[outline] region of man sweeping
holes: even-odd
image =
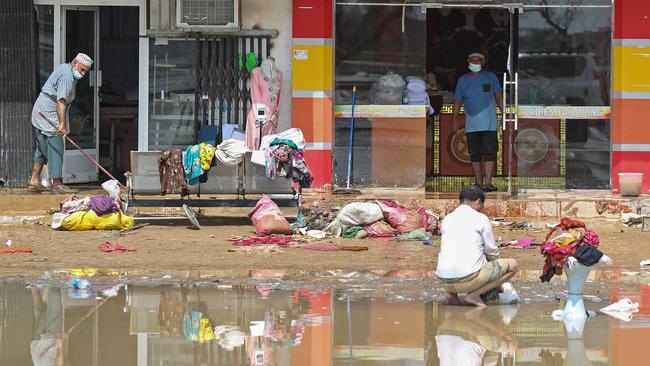
[[[514,276],[517,271],[517,261],[513,259],[499,259],[499,251],[495,241],[490,221],[486,215],[480,212],[484,209],[485,194],[478,186],[472,185],[463,188],[459,195],[460,205],[443,219],[441,230],[441,248],[439,253],[436,274],[446,293],[447,303],[456,305],[469,304],[485,308],[485,301],[491,302],[498,299],[498,290],[500,286]],[[462,299],[458,297],[459,292],[466,294]]]
[[[64,150],[64,138],[68,133],[66,123],[67,113],[70,105],[75,99],[77,81],[84,77],[92,66],[93,60],[86,54],[80,53],[69,63],[61,64],[55,67],[52,73],[44,84],[32,110],[32,124],[35,128],[36,146],[32,174],[28,187],[30,191],[39,193],[42,189],[39,178],[43,167],[47,163],[49,176],[52,180],[52,193],[67,194],[73,192],[63,184],[62,169]],[[38,114],[42,113],[48,118],[58,124],[56,128]]]

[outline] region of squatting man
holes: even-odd
[[[459,196],[460,205],[443,219],[441,227],[441,248],[439,253],[436,274],[446,293],[446,298],[449,304],[458,305],[474,305],[480,307],[486,307],[485,301],[492,302],[498,299],[499,287],[515,275],[518,265],[515,259],[499,259],[499,251],[495,241],[490,221],[486,215],[482,213],[485,201],[485,194],[478,186],[472,185],[463,188]],[[466,294],[460,298],[458,294]]]

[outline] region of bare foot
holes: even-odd
[[[448,305],[461,305],[460,301],[457,294],[451,293],[446,293],[445,296],[446,300]]]
[[[480,308],[486,307],[486,305],[482,300],[479,295],[471,293],[472,294],[469,294],[464,297],[464,301],[468,303],[476,306]]]

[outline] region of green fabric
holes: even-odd
[[[277,138],[277,137],[269,144],[272,146],[282,144],[288,145],[290,147],[295,151],[299,153],[303,152],[297,147],[297,146],[294,141],[287,139]]]
[[[422,228],[410,232],[408,233],[401,234],[396,237],[397,241],[403,241],[414,240],[421,241],[425,240],[430,238],[429,237],[426,232],[424,228]]]
[[[253,69],[258,66],[258,60],[257,55],[253,52],[248,52],[246,55],[246,69],[249,74],[250,74]],[[240,52],[238,61],[239,67],[240,69],[244,67],[244,63],[243,56]]]
[[[307,219],[304,213],[300,211],[299,211],[296,217],[296,221],[290,225],[294,229],[306,227],[308,224]]]
[[[354,239],[359,231],[363,230],[363,226],[353,226],[344,230],[341,236],[343,238],[350,239]]]

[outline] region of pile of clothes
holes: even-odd
[[[427,114],[430,115],[434,113],[434,109],[430,106],[430,100],[428,94],[426,90],[426,83],[422,79],[412,76],[406,77],[406,88],[404,98],[404,103],[410,105],[422,105],[426,106],[427,110]]]
[[[409,209],[394,201],[380,200],[373,202],[355,202],[345,205],[335,216],[325,209],[322,201],[300,206],[296,222],[291,226],[295,229],[300,229],[315,236],[319,230],[328,236],[356,239],[369,238],[380,238],[402,240],[426,240],[439,233],[438,222],[438,217],[430,211],[422,207]]]
[[[552,228],[546,237],[541,247],[541,252],[545,257],[545,263],[540,278],[542,282],[548,282],[555,275],[561,275],[563,270],[564,265],[570,257],[577,256],[580,262],[583,257],[587,262],[582,264],[588,265],[591,263],[595,264],[602,257],[602,253],[596,249],[600,243],[598,235],[581,221],[565,217],[563,217],[558,225]]]
[[[238,165],[242,160],[244,155],[249,151],[246,147],[244,141],[233,139],[228,139],[216,146],[207,143],[203,143],[189,146],[183,154],[180,149],[168,149],[160,151],[158,161],[161,189],[161,194],[176,193],[180,193],[182,197],[189,195],[189,185],[194,185],[198,183],[205,183],[208,179],[208,173],[212,167],[216,165],[218,161],[225,165]]]
[[[132,227],[134,226],[134,218],[123,214],[119,202],[114,198],[108,195],[101,195],[83,198],[74,195],[59,204],[61,211],[54,214],[51,225],[53,229],[74,231],[87,230],[120,230]]]
[[[264,154],[265,175],[273,181],[276,177],[284,177],[292,180],[302,188],[310,188],[313,181],[313,177],[309,168],[304,158],[303,152],[306,145],[301,129],[293,128],[279,134],[264,136],[260,147]]]

